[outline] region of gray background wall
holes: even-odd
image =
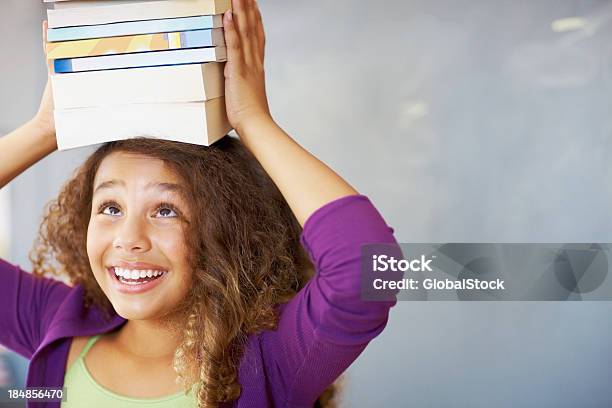
[[[608,163],[612,147],[612,3],[606,0],[492,0],[410,0],[378,2],[350,0],[296,2],[260,0],[268,35],[267,62],[269,100],[276,119],[300,143],[339,172],[375,203],[402,242],[612,242],[611,167]],[[400,303],[391,312],[388,328],[349,369],[344,407],[398,406],[431,407],[612,407],[612,340],[611,303],[430,303]],[[45,76],[40,43],[40,23],[44,14],[38,1],[4,0],[0,6],[0,56],[0,129],[12,129],[36,111]],[[86,149],[53,154],[12,182],[12,261],[25,266],[43,206],[90,150]],[[553,32],[551,22],[573,16],[586,18],[586,27],[575,31]]]

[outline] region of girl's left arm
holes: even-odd
[[[233,13],[229,10],[224,17],[224,22],[228,60],[225,70],[226,82],[225,98],[229,120],[245,145],[253,154],[277,186],[290,206],[299,223],[303,226],[310,215],[327,203],[345,196],[358,194],[356,190],[331,169],[303,148],[276,124],[269,111],[265,89],[264,58],[265,37],[260,13],[255,0],[233,0]]]
[[[237,131],[242,141],[258,160],[281,191],[303,229],[301,240],[303,246],[308,252],[317,272],[292,300],[279,308],[280,318],[276,330],[264,332],[258,337],[264,358],[264,364],[272,396],[278,406],[312,406],[316,397],[348,367],[366,347],[386,326],[389,310],[395,303],[394,299],[384,302],[366,302],[361,300],[360,273],[361,246],[368,242],[395,244],[393,230],[388,226],[367,197],[361,195],[332,170],[300,146],[273,121],[268,106],[265,90],[263,62],[264,58],[264,34],[260,13],[254,0],[233,0],[233,15],[229,12],[225,15],[224,22],[228,59],[225,70],[226,82],[226,105],[230,122]],[[246,376],[261,377],[261,372],[257,365],[244,365],[255,371],[240,373]]]

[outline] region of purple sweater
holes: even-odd
[[[301,235],[301,242],[315,265],[317,273],[293,299],[280,307],[280,318],[277,330],[250,336],[239,367],[239,380],[242,386],[241,396],[236,402],[227,406],[250,408],[269,407],[311,407],[322,391],[339,376],[360,354],[369,342],[383,330],[387,322],[389,310],[396,302],[365,302],[360,300],[360,246],[365,243],[395,243],[393,232],[366,196],[356,195],[337,199],[316,210],[306,222]],[[79,285],[72,287],[58,281],[34,276],[0,259],[0,343],[30,360],[26,386],[62,388],[70,344],[74,336],[89,336],[112,331],[127,321],[115,314],[111,321],[105,321],[98,309],[83,307],[83,288]],[[60,403],[28,404],[33,407],[59,408]]]

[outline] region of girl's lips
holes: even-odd
[[[122,293],[129,294],[139,294],[153,289],[162,283],[165,279],[169,272],[164,272],[162,276],[155,279],[151,278],[147,283],[130,285],[121,282],[115,274],[114,266],[106,269],[110,275],[111,281],[114,288],[118,291]]]
[[[113,267],[117,267],[125,269],[136,270],[167,270],[167,268],[157,265],[141,262],[135,262],[119,261],[111,266]]]

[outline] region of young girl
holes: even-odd
[[[268,108],[264,82],[264,30],[255,0],[233,0],[233,11],[223,16],[229,58],[225,70],[227,113],[241,140],[227,136],[210,148],[145,138],[103,144],[78,170],[48,207],[32,257],[35,274],[28,274],[17,267],[0,260],[0,343],[31,360],[27,378],[27,387],[67,388],[67,399],[61,407],[307,407],[327,405],[321,395],[385,327],[391,302],[365,302],[360,300],[360,245],[370,242],[395,243],[392,231],[369,201],[324,164],[303,149],[273,121]],[[0,187],[56,149],[52,97],[48,84],[38,114],[28,123],[0,140]],[[59,408],[59,401],[35,405]],[[69,285],[51,277],[64,276]]]

